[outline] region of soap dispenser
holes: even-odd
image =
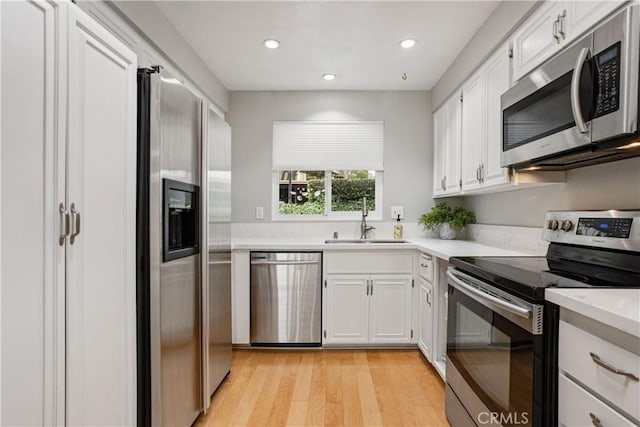
[[[394,239],[402,239],[403,237],[403,226],[400,222],[400,215],[398,215],[397,218],[397,223],[394,227],[393,231],[393,235]]]

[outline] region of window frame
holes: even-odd
[[[325,170],[325,201],[324,214],[319,215],[289,214],[281,214],[279,211],[280,187],[280,171],[272,171],[272,221],[352,221],[361,219],[361,211],[354,211],[348,212],[331,210],[332,192],[332,170]],[[375,170],[375,191],[376,209],[369,211],[367,219],[373,221],[378,221],[382,220],[383,174],[384,170]]]

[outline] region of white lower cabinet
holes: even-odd
[[[558,406],[558,425],[562,427],[597,426],[616,426],[621,427],[626,426],[630,427],[636,425],[628,419],[613,409],[607,404],[580,386],[571,379],[561,373],[558,382],[558,394],[561,402]]]
[[[369,281],[368,276],[332,275],[327,277],[325,290],[326,300],[326,325],[324,333],[324,343],[369,343],[369,300],[368,291]]]
[[[627,426],[637,425],[640,420],[640,386],[638,380],[640,376],[640,350],[637,345],[638,338],[568,310],[562,309],[559,330],[558,365],[559,369],[558,384],[558,424],[565,427],[591,425],[598,426]]]
[[[412,271],[415,254],[407,251],[395,251],[326,251],[324,255],[323,320],[323,344],[408,344],[414,342],[414,330],[412,313],[414,284]]]
[[[71,2],[25,1],[21,2],[0,2],[2,54],[1,218],[2,276],[2,374],[1,425],[134,425],[136,421],[135,245],[136,121],[136,55]]]
[[[329,344],[407,344],[412,341],[413,335],[411,309],[413,279],[411,275],[326,275],[326,323],[324,343]]]
[[[369,343],[411,343],[413,336],[411,309],[413,279],[411,275],[400,275],[396,276],[370,276],[369,323]]]
[[[433,285],[421,277],[419,283],[419,327],[418,344],[420,349],[430,363],[432,362],[433,336],[433,317],[434,313],[433,306]]]

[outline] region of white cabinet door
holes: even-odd
[[[355,344],[368,342],[368,330],[369,318],[368,307],[369,303],[368,290],[368,276],[348,275],[327,275],[325,333],[324,342],[328,344],[339,343]]]
[[[411,315],[412,277],[408,275],[386,276],[376,276],[370,278],[370,312],[369,343],[411,343]]]
[[[563,7],[563,2],[557,1],[547,1],[542,4],[531,16],[512,36],[514,69],[514,79],[518,80],[560,49],[560,45],[562,38],[558,32],[558,16],[562,13]]]
[[[465,83],[462,89],[462,116],[461,165],[461,171],[462,191],[469,191],[481,187],[480,172],[480,168],[483,161],[483,156],[485,141],[485,124],[486,120],[485,103],[485,77],[484,70],[480,70]]]
[[[623,5],[625,1],[612,0],[600,1],[571,0],[566,2],[566,17],[565,22],[567,37],[566,41],[567,43],[576,39],[612,12]]]
[[[420,278],[419,301],[419,338],[418,343],[419,347],[429,362],[433,361],[432,360],[433,320],[433,285],[425,280]]]
[[[434,197],[447,196],[460,193],[460,154],[461,132],[461,121],[462,115],[460,97],[460,93],[454,93],[434,114],[434,157],[433,161],[434,177]]]
[[[57,15],[61,12],[56,4],[42,1],[4,2],[0,3],[1,55],[1,167],[1,292],[2,339],[1,412],[0,425],[52,425],[64,423],[64,393],[59,391],[64,385],[64,358],[63,347],[56,347],[56,335],[64,331],[64,312],[56,311],[56,299],[64,295],[64,247],[58,244],[58,201],[64,200],[64,163],[57,164],[57,155],[64,152],[64,129],[56,133],[59,106],[56,102],[59,71],[56,66],[61,59],[56,41],[61,32]]]
[[[459,95],[456,93],[448,102],[445,145],[446,144],[445,190],[445,194],[449,195],[458,194],[460,191],[460,155],[462,110]]]
[[[509,89],[511,80],[511,66],[508,52],[509,48],[506,44],[492,57],[488,60],[485,66],[486,94],[486,101],[484,105],[486,116],[485,144],[483,157],[482,178],[484,187],[505,184],[509,182],[509,169],[501,167],[502,139],[502,122],[501,95]]]
[[[136,102],[136,58],[133,52],[74,5],[69,8],[69,35],[68,202],[71,212],[72,233],[67,244],[67,425],[134,425],[136,421],[136,395],[135,264]]]
[[[445,190],[444,183],[446,160],[446,147],[445,143],[446,133],[446,126],[447,110],[448,106],[445,104],[433,114],[434,137],[433,176],[433,195],[436,196],[443,194]]]

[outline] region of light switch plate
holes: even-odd
[[[256,211],[255,215],[256,219],[264,219],[264,208],[260,206],[258,207],[256,207]]]
[[[398,214],[402,220],[403,218],[404,220],[404,215],[403,206],[391,206],[391,220],[395,220],[398,218]]]

